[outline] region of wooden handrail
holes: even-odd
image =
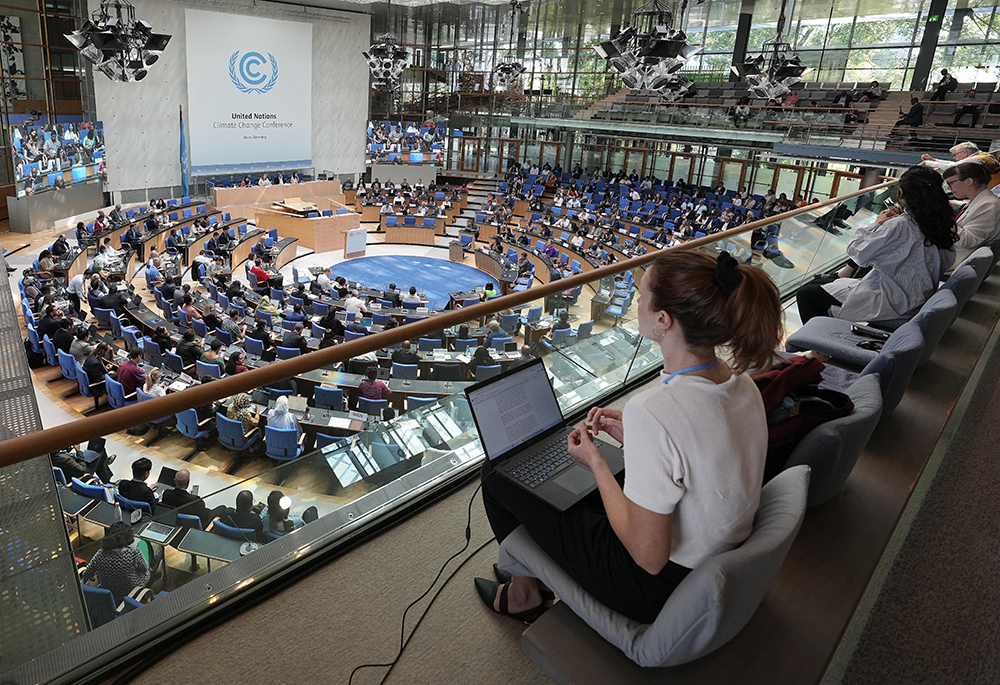
[[[407,340],[415,340],[425,334],[514,307],[614,274],[650,264],[663,250],[660,250],[563,279],[419,321],[235,375],[94,416],[84,418],[28,435],[0,442],[0,467],[6,467],[23,461],[190,409],[334,364]],[[890,181],[743,225],[727,231],[692,240],[665,250],[688,250],[731,238],[869,192],[875,192],[897,183]]]

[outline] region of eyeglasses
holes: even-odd
[[[956,177],[956,178],[949,180],[945,180],[946,186],[947,184],[950,189],[952,187],[954,183],[957,183],[964,180],[969,180],[967,179],[963,179]]]

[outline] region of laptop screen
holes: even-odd
[[[175,481],[175,477],[178,472],[177,470],[166,466],[163,466],[157,478],[157,482],[170,487],[174,487]]]
[[[541,359],[536,359],[509,372],[495,377],[467,389],[466,393],[479,433],[481,442],[488,458],[493,461],[516,451],[535,437],[562,424],[563,417]]]

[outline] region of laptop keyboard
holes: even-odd
[[[158,535],[166,537],[175,530],[171,526],[157,522],[149,523],[144,532],[151,532]]]
[[[565,468],[571,465],[573,461],[567,450],[566,442],[560,440],[551,444],[528,459],[512,468],[508,471],[509,475],[529,487],[535,488]]]

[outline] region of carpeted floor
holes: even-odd
[[[983,362],[980,380],[962,414],[960,405],[955,412],[961,420],[887,577],[840,681],[845,683],[882,685],[886,683],[1000,683],[1000,648],[997,637],[1000,632],[1000,527],[997,522],[1000,505],[1000,462],[996,444],[1000,415],[1000,352],[995,347],[991,356]]]
[[[385,289],[390,282],[395,282],[399,288],[405,291],[412,285],[426,294],[431,309],[440,309],[447,306],[451,292],[471,290],[477,286],[483,286],[490,281],[499,293],[499,282],[479,269],[459,263],[426,257],[410,256],[368,256],[344,261],[334,266],[334,275],[375,288]]]

